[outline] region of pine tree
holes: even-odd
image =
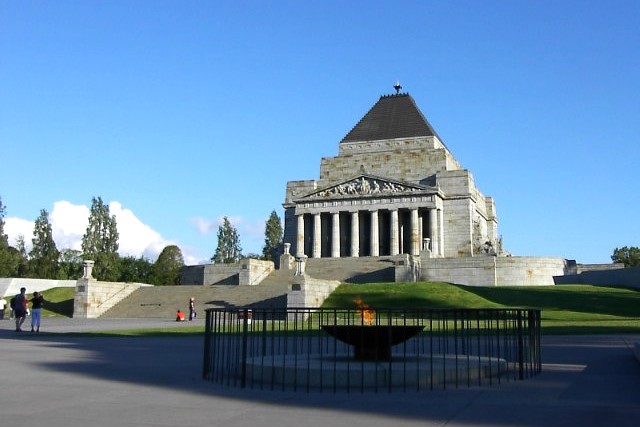
[[[119,274],[118,237],[119,239],[115,215],[110,217],[109,207],[105,205],[100,197],[97,198],[93,197],[92,202],[89,219],[89,224],[85,234],[82,239],[82,246],[83,258],[86,260],[92,260],[96,263],[92,274],[99,280],[110,281],[118,280]]]
[[[52,235],[52,227],[49,221],[47,210],[42,209],[39,216],[35,222],[32,243],[32,248],[30,252],[30,265],[29,272],[32,277],[44,279],[53,279],[57,278],[59,253]]]
[[[231,224],[226,216],[223,219],[223,224],[219,227],[217,237],[218,241],[216,250],[214,255],[211,259],[212,262],[217,263],[236,263],[242,258],[242,250],[240,244],[240,239],[236,228]]]
[[[2,202],[0,197],[0,277],[16,277],[18,268],[20,261],[20,256],[17,250],[9,245],[8,238],[4,231],[6,207]]]
[[[9,248],[8,237],[4,231],[4,227],[5,223],[4,219],[6,211],[6,207],[2,204],[2,200],[0,197],[0,250]]]
[[[275,254],[279,246],[281,245],[283,236],[283,230],[280,218],[274,209],[268,219],[265,226],[265,243],[263,249],[263,259],[268,260],[274,260]]]

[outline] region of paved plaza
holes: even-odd
[[[198,337],[156,338],[102,337],[73,336],[64,333],[108,329],[169,326],[170,320],[135,319],[75,320],[71,319],[43,319],[43,333],[14,332],[10,320],[0,321],[0,344],[3,357],[0,366],[0,426],[20,427],[181,426],[245,427],[250,426],[304,427],[359,426],[446,426],[450,427],[479,426],[614,426],[619,427],[640,425],[640,364],[633,354],[633,343],[640,340],[639,335],[599,336],[551,336],[543,338],[543,373],[531,379],[482,388],[402,393],[317,393],[244,390],[216,385],[201,380],[203,339]]]

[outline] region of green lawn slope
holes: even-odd
[[[392,283],[352,285],[343,285],[336,289],[324,303],[322,307],[334,307],[347,308],[355,306],[354,300],[360,296],[371,308],[454,308],[485,308],[516,307],[541,309],[543,332],[549,334],[629,333],[640,333],[640,292],[632,289],[583,285],[530,286],[504,287],[476,287],[430,282],[418,283]]]

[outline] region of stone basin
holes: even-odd
[[[354,347],[354,359],[362,361],[387,361],[391,360],[391,347],[401,343],[417,335],[425,326],[405,325],[323,325],[322,329],[329,334],[338,340]]]

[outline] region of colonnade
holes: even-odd
[[[349,256],[353,257],[368,256],[397,255],[401,253],[408,253],[412,255],[419,255],[421,249],[430,249],[435,256],[442,254],[442,211],[434,208],[400,208],[398,209],[378,209],[347,211],[320,211],[304,214],[297,214],[297,232],[296,257],[305,255],[315,258]]]

